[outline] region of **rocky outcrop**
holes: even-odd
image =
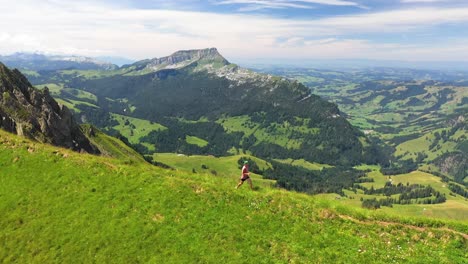
[[[442,173],[453,176],[455,181],[460,183],[464,181],[464,180],[468,175],[468,166],[467,168],[468,160],[468,155],[460,151],[456,152],[452,152],[446,153],[439,157],[433,162],[439,169]]]
[[[216,48],[207,48],[209,49],[191,50],[184,50],[178,51],[169,56],[160,58],[156,58],[149,60],[146,67],[153,70],[170,69],[174,69],[184,67],[192,63],[202,60],[217,61],[227,65],[229,62],[220,54]]]
[[[216,48],[208,48],[210,49],[190,50],[184,50],[178,51],[169,56],[165,57],[152,59],[152,63],[155,64],[176,64],[185,61],[204,59],[216,59],[220,58],[224,59],[217,50]]]
[[[39,90],[33,87],[26,78],[17,69],[11,70],[0,62],[0,127],[8,131],[45,143],[49,143],[79,151],[85,151],[89,153],[98,153],[98,150],[89,141],[84,135],[78,125],[74,120],[72,114],[68,108],[57,103],[51,96],[47,88],[43,90]]]

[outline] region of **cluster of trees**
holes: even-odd
[[[164,163],[157,161],[154,160],[153,156],[149,155],[145,155],[143,156],[145,160],[145,161],[159,167],[166,169],[175,170],[174,168]]]
[[[418,184],[411,184],[407,183],[406,185],[399,183],[395,185],[390,182],[386,182],[383,188],[376,189],[375,190],[373,186],[369,189],[364,190],[364,193],[369,195],[380,194],[387,196],[392,196],[390,195],[398,194],[414,192],[415,198],[429,197],[434,190],[430,185],[425,187]]]
[[[394,137],[389,141],[394,145],[398,145],[402,143],[410,140],[415,139],[420,137],[420,134],[418,133],[414,133],[412,134],[400,136],[396,136]]]
[[[142,142],[147,142],[155,145],[158,152],[177,152],[189,154],[213,155],[218,156],[227,155],[228,150],[233,147],[238,148],[244,134],[240,132],[227,133],[222,126],[214,122],[185,122],[174,119],[166,118],[161,123],[168,128],[167,130],[153,131],[141,139]],[[201,146],[187,143],[186,139],[187,135],[198,137],[207,141],[209,145]]]
[[[459,185],[453,183],[449,183],[448,187],[452,192],[460,195],[464,197],[464,198],[468,198],[468,190],[465,188]]]
[[[449,138],[457,131],[458,127],[456,126],[449,130],[443,130],[439,133],[440,132],[435,132],[434,134],[434,138],[430,146],[429,145],[429,150],[432,150],[437,147],[440,148],[439,142],[442,141],[443,144],[445,142],[451,139]]]
[[[415,203],[420,204],[434,204],[443,203],[447,200],[446,199],[445,195],[442,195],[438,192],[436,197],[421,199],[414,201],[406,199],[384,198],[377,200],[377,198],[367,199],[363,199],[362,202],[361,206],[364,208],[373,209],[377,209],[381,208],[381,206],[393,207],[393,204],[411,204]]]
[[[409,85],[404,83],[396,83],[394,84],[394,88],[398,87],[398,85],[402,85],[406,86],[407,89],[403,90],[399,90],[395,92],[391,92],[387,91],[381,93],[385,96],[384,99],[379,103],[383,106],[384,106],[394,101],[405,100],[403,99],[409,98],[413,96],[424,94],[426,93],[425,86],[424,84],[413,84]]]
[[[419,164],[412,159],[408,159],[406,160],[400,160],[400,161],[389,164],[390,165],[386,167],[382,167],[380,170],[382,174],[387,175],[392,175],[403,174],[408,173],[417,169]]]
[[[97,127],[104,130],[104,128],[111,127],[115,126],[119,124],[117,121],[112,118],[109,112],[100,108],[97,108],[83,104],[80,104],[75,107],[80,110],[81,113],[76,113],[75,116],[78,117],[77,120],[83,122],[92,124]]]
[[[341,166],[319,170],[309,170],[305,168],[273,161],[271,161],[272,167],[264,171],[263,174],[264,178],[276,180],[277,186],[288,190],[292,190],[311,194],[324,193],[337,193],[344,196],[345,195],[343,191],[344,188],[352,188],[355,182],[365,177],[365,173],[354,169]]]
[[[361,199],[362,203],[362,207],[366,208],[375,209],[380,208],[380,206],[388,206],[390,207],[394,204],[411,204],[415,203],[420,204],[433,204],[442,203],[446,201],[445,195],[435,190],[430,186],[425,186],[417,184],[408,184],[404,185],[401,183],[394,185],[389,182],[387,182],[383,188],[378,189],[374,189],[373,186],[369,189],[362,187],[360,188],[365,190],[364,191],[365,194],[372,195],[381,194],[388,197],[377,200],[377,198],[367,199]],[[389,196],[399,194],[398,198],[393,198]]]
[[[374,209],[378,209],[384,204],[381,204],[381,200],[377,200],[376,198],[371,198],[373,199],[366,199],[362,200],[362,206],[363,208]],[[393,206],[390,203],[389,205],[385,205],[391,207]]]

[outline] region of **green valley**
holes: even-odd
[[[468,181],[468,153],[465,147],[468,135],[467,129],[468,109],[466,103],[468,99],[468,87],[466,81],[468,74],[458,72],[454,73],[450,72],[384,68],[353,70],[330,71],[301,68],[265,68],[261,69],[262,72],[271,73],[302,81],[310,88],[312,92],[338,104],[340,108],[352,124],[358,127],[370,138],[374,138],[387,145],[387,152],[393,165],[388,164],[387,174],[396,174],[413,171],[419,168],[450,177],[458,182],[466,185]]]

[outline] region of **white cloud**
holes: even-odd
[[[297,2],[311,3],[318,4],[327,5],[346,6],[358,6],[359,4],[355,2],[351,1],[335,0],[297,0]]]
[[[465,56],[468,52],[464,46],[468,41],[461,44],[447,43],[446,47],[431,47],[431,42],[426,45],[406,46],[394,44],[378,44],[369,40],[353,37],[357,35],[370,34],[378,36],[386,32],[406,33],[411,34],[412,30],[430,28],[435,25],[452,24],[465,25],[468,21],[468,8],[443,8],[435,9],[425,8],[389,11],[349,16],[340,16],[321,19],[295,20],[243,14],[218,14],[214,13],[147,9],[146,10],[112,6],[90,2],[79,2],[18,0],[14,2],[0,0],[0,12],[2,16],[0,23],[0,54],[10,53],[16,51],[34,51],[39,50],[58,53],[73,53],[92,56],[101,55],[118,55],[139,59],[164,56],[180,49],[218,47],[222,53],[228,57],[252,57],[339,58],[378,58],[398,56],[402,58],[423,58],[427,56],[432,58],[457,57],[450,47],[462,54],[457,55],[459,59],[468,60]]]
[[[269,8],[269,9],[290,8],[294,8],[307,9],[312,7],[305,5],[301,4],[293,3],[286,1],[277,1],[257,0],[226,0],[222,1],[216,2],[216,4],[221,5],[242,4],[246,4],[248,5],[247,7],[243,7],[238,10],[243,11],[252,11],[260,9],[264,9]]]
[[[0,33],[0,47],[4,47],[3,48],[6,52],[7,53],[12,53],[19,50],[34,50],[32,51],[40,50],[44,48],[38,40],[33,37],[30,36],[25,34],[13,34],[7,33],[3,32],[5,33]]]
[[[356,2],[341,0],[223,0],[214,2],[216,4],[220,5],[224,5],[243,4],[248,6],[239,9],[239,11],[252,11],[262,9],[272,9],[287,8],[310,9],[314,7],[310,5],[320,5],[343,6],[350,6],[363,7]]]
[[[452,1],[453,3],[453,0],[402,0],[399,2],[406,3],[404,4],[409,3],[433,3],[448,2]]]
[[[418,9],[413,9],[389,11],[365,14],[363,15],[348,16],[322,19],[318,21],[313,21],[312,24],[325,26],[332,28],[338,32],[393,32],[402,32],[412,28],[425,27],[449,23],[466,23],[468,20],[468,8],[449,8],[445,9],[441,8],[422,8]]]
[[[330,59],[361,59],[390,60],[413,61],[468,61],[468,38],[455,43],[434,47],[429,44],[421,45],[404,45],[396,43],[389,43],[385,44],[372,42],[368,40],[360,39],[338,39],[328,38],[326,39],[320,39],[312,41],[297,42],[291,41],[292,45],[283,45],[281,51],[275,58],[288,60],[291,59],[301,59],[306,60],[311,58],[323,60]]]

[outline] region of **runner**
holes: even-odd
[[[248,161],[244,161],[244,166],[242,167],[242,171],[240,180],[236,187],[237,190],[244,182],[244,181],[248,181],[250,186],[251,190],[253,190],[253,187],[252,182],[250,178],[250,174],[248,168]]]

